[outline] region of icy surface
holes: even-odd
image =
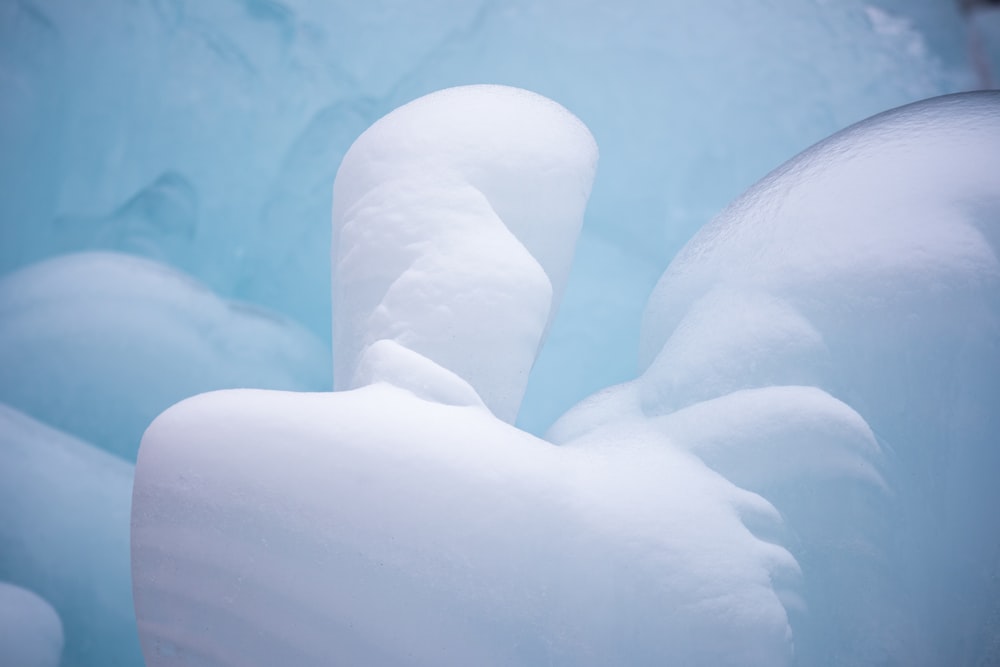
[[[133,466],[86,443],[40,423],[6,405],[0,404],[0,579],[25,588],[43,597],[58,612],[66,638],[62,667],[89,665],[141,665],[141,659],[134,620],[129,565],[129,514]]]
[[[179,271],[148,259],[113,253],[81,253],[47,260],[0,279],[0,400],[127,459],[133,460],[143,431],[156,414],[185,397],[208,390],[231,387],[259,387],[318,391],[330,387],[329,351],[318,339],[291,321],[251,305],[223,300]]]
[[[597,162],[597,148],[587,128],[562,107],[545,98],[523,90],[499,86],[467,86],[440,91],[411,102],[378,121],[351,146],[339,170],[334,189],[333,223],[334,347],[336,388],[352,388],[372,381],[357,375],[371,344],[387,339],[430,359],[468,381],[494,413],[508,422],[515,419],[539,345],[563,291]]]
[[[63,643],[62,627],[59,617],[49,604],[32,592],[0,581],[0,664],[21,667],[59,667]]]

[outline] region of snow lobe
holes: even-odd
[[[330,387],[329,352],[319,340],[293,322],[257,307],[224,300],[181,272],[154,261],[116,253],[93,252],[65,255],[29,266],[0,280],[0,400],[128,460],[133,460],[144,429],[159,412],[187,396],[214,389],[233,387],[316,390]]]
[[[334,191],[334,375],[337,389],[355,388],[363,382],[356,374],[369,345],[387,339],[418,353],[465,379],[498,417],[512,423],[517,413],[532,365],[564,287],[596,166],[597,148],[585,125],[556,103],[527,91],[499,86],[472,86],[445,90],[410,102],[378,121],[353,144],[339,169]]]
[[[667,446],[690,452],[733,482],[761,494],[780,511],[793,539],[786,540],[803,570],[803,593],[809,612],[793,618],[797,660],[804,664],[975,664],[996,645],[995,619],[1000,531],[976,518],[1000,502],[997,398],[1000,394],[1000,226],[1000,92],[980,92],[933,99],[883,113],[833,136],[791,160],[748,191],[694,237],[665,272],[648,303],[640,352],[645,372],[637,381],[596,395],[565,415],[548,437],[567,444],[641,428]]]
[[[686,451],[648,446],[649,439],[627,431],[584,447],[559,448],[514,428],[485,407],[510,418],[550,310],[550,283],[557,293],[578,221],[596,157],[588,133],[561,108],[530,93],[495,87],[472,87],[435,94],[386,117],[356,144],[337,177],[335,280],[341,326],[335,343],[356,388],[322,395],[250,390],[216,392],[185,400],[158,417],[145,434],[136,467],[132,522],[133,577],[139,629],[150,667],[216,662],[246,665],[607,665],[611,664],[782,665],[791,657],[791,643],[783,600],[792,600],[797,569],[788,552],[751,531],[774,533],[778,515],[759,497],[738,489]]]
[[[62,627],[59,617],[49,604],[32,592],[0,581],[0,664],[21,667],[59,667],[63,643]]]

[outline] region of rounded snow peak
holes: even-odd
[[[650,366],[692,305],[718,286],[737,286],[742,290],[758,290],[804,307],[814,320],[824,316],[834,322],[867,322],[878,316],[908,323],[913,311],[934,306],[931,297],[991,282],[1000,272],[996,258],[1000,243],[995,222],[1000,208],[996,176],[1000,167],[1000,91],[979,91],[932,98],[881,113],[835,134],[793,158],[754,185],[696,234],[674,259],[651,296],[644,320],[640,355],[644,369]],[[954,295],[940,297],[940,309],[954,301]]]
[[[555,102],[526,90],[494,85],[477,85],[441,90],[406,104],[379,120],[358,138],[345,157],[334,185],[333,248],[335,381],[338,389],[349,388],[381,378],[359,377],[356,371],[366,348],[380,340],[393,341],[436,362],[468,382],[500,418],[514,420],[533,361],[565,283],[595,171],[598,153],[593,137],[581,121]]]

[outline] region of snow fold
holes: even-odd
[[[376,122],[352,145],[339,169],[334,189],[333,248],[335,383],[340,390],[378,379],[357,374],[359,361],[371,344],[388,339],[420,354],[467,380],[493,412],[506,421],[515,419],[540,344],[564,287],[597,162],[597,146],[585,126],[561,106],[534,93],[501,86],[470,86],[445,90],[413,101]]]

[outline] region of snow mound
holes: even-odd
[[[0,664],[22,667],[59,667],[63,642],[62,626],[59,617],[49,604],[32,592],[0,581]]]
[[[231,387],[319,390],[330,386],[329,352],[316,338],[291,321],[254,306],[223,300],[185,274],[151,260],[114,253],[82,253],[47,260],[0,279],[0,399],[43,421],[130,460],[134,458],[143,430],[160,411],[185,397],[208,390]]]
[[[778,521],[773,509],[756,496],[743,492],[684,452],[626,444],[615,448],[558,448],[499,421],[482,407],[443,405],[383,382],[329,395],[242,390],[217,392],[189,399],[159,416],[144,437],[136,472],[132,535],[136,609],[149,667],[187,664],[210,658],[242,665],[323,665],[338,662],[369,665],[512,664],[595,665],[626,664],[785,665],[792,647],[780,589],[795,586],[797,568],[786,551],[753,535],[742,523],[747,514],[764,523]]]

